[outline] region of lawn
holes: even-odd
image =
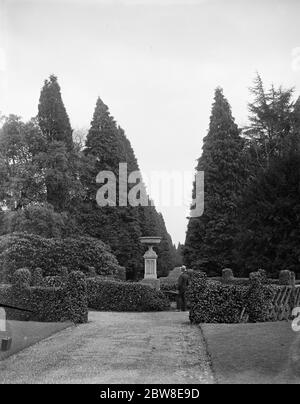
[[[217,382],[222,383],[246,384],[293,383],[300,384],[300,334],[292,331],[290,322],[277,322],[275,323],[237,324],[228,325],[226,324],[205,324],[201,325],[211,359],[213,369]]]
[[[13,321],[9,320],[7,323],[7,328],[8,334],[12,335],[12,345],[10,350],[5,352],[0,351],[0,361],[7,358],[11,355],[16,353],[50,336],[55,333],[64,329],[72,325],[69,323],[49,323],[29,322]]]

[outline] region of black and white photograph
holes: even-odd
[[[91,385],[89,401],[118,400],[129,402],[151,399],[203,400],[206,385],[300,384],[300,0],[0,0],[0,385]]]

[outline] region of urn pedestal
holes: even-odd
[[[153,245],[158,245],[161,241],[161,237],[141,237],[140,242],[148,247],[148,249],[144,255],[144,279],[140,282],[158,290],[160,289],[160,281],[157,277],[157,259],[158,257],[156,253],[153,249]]]

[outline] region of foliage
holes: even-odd
[[[134,171],[139,171],[139,166],[131,145],[122,128],[118,127],[107,106],[98,98],[90,128],[86,140],[86,145],[83,151],[83,162],[81,174],[81,180],[86,190],[85,198],[74,207],[74,215],[85,233],[105,241],[110,245],[120,264],[126,268],[128,279],[138,279],[142,275],[144,247],[139,243],[139,237],[149,235],[162,237],[162,241],[158,249],[158,274],[167,274],[173,265],[173,256],[174,252],[171,239],[167,232],[162,216],[158,214],[154,206],[125,206],[119,194],[119,163],[127,163],[127,177]],[[98,206],[96,202],[96,195],[100,186],[96,183],[95,179],[98,173],[107,170],[116,175],[116,195],[115,206]],[[128,184],[128,192],[132,189],[134,185]],[[143,182],[140,187],[143,188]],[[125,205],[127,201],[126,196]]]
[[[246,288],[242,286],[230,285],[224,285],[218,282],[208,282],[206,274],[197,272],[192,275],[192,281],[188,293],[188,299],[190,303],[190,321],[193,323],[239,323],[241,320],[242,311],[245,306],[245,296]]]
[[[54,238],[52,237],[60,238],[69,236],[78,233],[79,229],[77,227],[75,222],[70,217],[67,212],[59,213],[54,211],[54,209],[52,205],[45,203],[44,204],[38,203],[31,203],[24,208],[12,211],[3,212],[2,224],[0,232],[2,235],[5,234],[17,232],[25,232],[35,234],[47,238]]]
[[[10,115],[4,119],[4,123],[0,131],[0,198],[2,206],[12,209],[18,209],[33,201],[38,202],[42,202],[45,198],[45,183],[42,168],[39,163],[39,159],[40,153],[45,151],[46,147],[45,139],[38,126],[37,122],[33,119],[26,123],[22,122],[19,116],[14,115]]]
[[[109,281],[100,280],[96,278],[91,278],[87,280],[88,298],[88,302],[89,308],[97,310],[110,311],[161,311],[169,309],[169,303],[163,293],[144,285],[137,283],[132,283]]]
[[[276,278],[281,269],[294,271],[299,279],[300,273],[299,266],[300,248],[299,218],[300,148],[300,98],[294,103],[292,89],[275,88],[265,89],[261,77],[257,75],[251,93],[253,99],[249,105],[249,124],[243,129],[241,138],[231,115],[230,107],[221,92],[217,90],[211,118],[209,132],[203,142],[203,152],[196,169],[205,171],[205,208],[203,216],[199,218],[190,218],[184,250],[184,261],[194,269],[205,271],[211,276],[219,276],[222,268],[230,266],[238,276],[245,276],[260,267],[264,268],[270,277]]]
[[[240,228],[236,235],[235,260],[239,268],[245,268],[240,274],[246,275],[258,267],[262,267],[269,273],[270,277],[276,277],[280,270],[284,269],[293,271],[299,274],[300,240],[300,201],[300,154],[294,153],[290,156],[270,162],[270,167],[258,172],[245,191],[240,212]]]
[[[293,143],[293,135],[294,105],[292,101],[293,89],[286,90],[281,87],[276,89],[273,85],[269,90],[265,90],[262,79],[258,73],[253,85],[251,89],[251,93],[254,99],[249,105],[249,126],[245,128],[244,133],[247,138],[250,139],[250,151],[256,167],[263,168],[269,167],[271,161],[275,158],[282,157]]]
[[[38,117],[39,125],[49,144],[55,141],[65,143],[69,150],[73,147],[72,135],[72,130],[68,116],[62,100],[60,88],[56,76],[51,75],[44,83],[40,96],[38,110]]]
[[[88,237],[57,239],[56,238],[48,239],[35,235],[26,233],[15,233],[0,237],[0,272],[3,278],[10,279],[11,275],[16,269],[26,267],[32,271],[39,266],[43,271],[43,276],[59,275],[62,267],[67,267],[69,272],[78,270],[88,272],[88,266],[94,266],[97,274],[104,275],[114,275],[119,269],[118,262],[106,244],[99,240]]]
[[[72,137],[72,130],[67,112],[63,103],[59,84],[56,76],[52,75],[46,80],[41,91],[38,108],[38,118],[39,126],[43,135],[46,140],[46,147],[44,151],[40,153],[40,164],[43,168],[47,193],[47,202],[52,204],[56,211],[63,211],[69,208],[72,197],[81,195],[82,187],[78,179],[80,163],[78,153],[79,151],[74,145]]]
[[[68,309],[68,314],[69,318],[71,318],[73,322],[78,323],[86,323],[88,320],[88,308],[87,289],[87,285],[85,277],[83,273],[79,271],[74,271],[69,274],[65,288],[66,296],[66,302]]]
[[[246,297],[247,305],[247,312],[249,316],[249,322],[264,322],[270,320],[268,313],[271,306],[275,290],[271,285],[264,284],[264,278],[262,272],[252,272],[250,278],[250,285],[247,291]]]
[[[41,268],[35,268],[32,273],[32,282],[31,280],[32,286],[41,286],[43,283],[43,272]]]
[[[0,301],[5,304],[28,310],[31,312],[27,312],[11,309],[7,309],[7,316],[9,319],[48,322],[56,322],[71,321],[75,323],[83,323],[87,322],[87,314],[86,283],[83,274],[77,273],[70,273],[67,285],[61,288],[37,287],[30,287],[26,284],[20,284],[20,278],[24,278],[22,272],[18,271],[16,282],[11,286],[5,286],[0,289]]]
[[[205,273],[195,272],[192,276],[192,281],[188,292],[188,296],[190,303],[190,319],[192,323],[238,323],[246,321],[253,322],[270,321],[269,313],[275,291],[275,287],[269,284],[264,283],[263,275],[259,272],[251,274],[250,281],[239,284],[234,282],[223,283],[217,280],[210,280]]]
[[[233,249],[235,236],[237,229],[237,201],[242,189],[245,172],[245,166],[243,158],[243,142],[238,128],[234,121],[229,103],[224,96],[222,89],[217,88],[211,114],[209,131],[203,142],[203,150],[202,155],[198,161],[197,171],[204,171],[205,210],[201,217],[191,217],[189,221],[184,250],[184,262],[193,269],[209,271],[211,267],[217,268],[219,274],[222,268],[233,265]],[[193,198],[197,197],[194,184]]]
[[[26,268],[20,268],[14,272],[12,279],[12,282],[15,287],[20,288],[30,286],[31,280],[31,272]]]

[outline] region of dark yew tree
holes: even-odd
[[[200,268],[210,273],[219,271],[222,267],[233,266],[234,262],[233,257],[234,240],[237,227],[237,202],[244,182],[245,166],[243,156],[243,140],[231,112],[231,108],[223,93],[222,88],[216,88],[208,135],[203,140],[203,151],[196,167],[197,171],[204,171],[205,179],[204,187],[205,197],[204,214],[200,217],[191,217],[189,221],[184,250],[184,260],[187,265],[196,268]],[[193,198],[195,198],[196,189],[194,185]]]

